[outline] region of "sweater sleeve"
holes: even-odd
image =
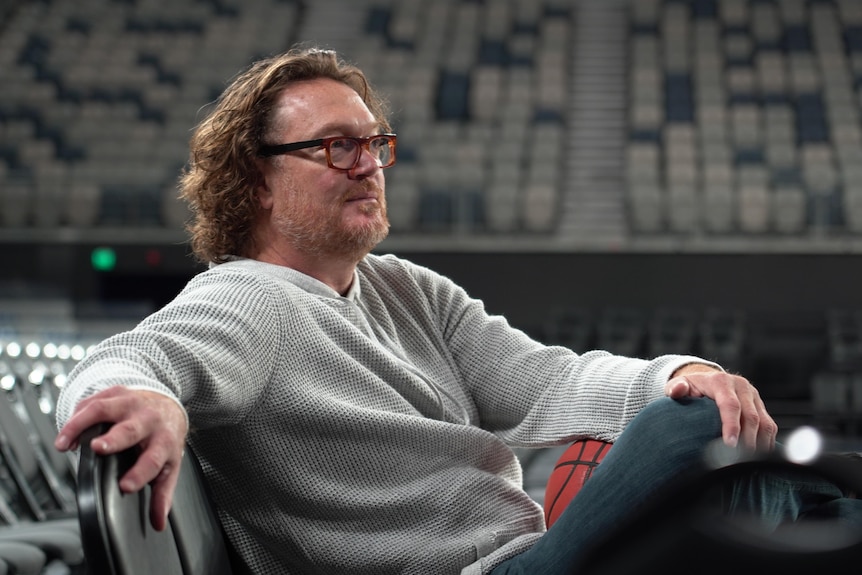
[[[254,280],[250,276],[221,271],[216,268],[194,278],[174,300],[129,331],[112,336],[101,343],[73,370],[58,402],[57,415],[58,425],[62,426],[72,414],[79,401],[111,386],[119,385],[156,391],[173,398],[195,414],[195,427],[237,422],[252,408],[271,378],[274,362],[273,350],[278,348],[284,322],[272,292],[264,282]]]
[[[504,317],[487,314],[482,302],[472,298],[461,288],[448,279],[422,267],[412,266],[411,272],[427,296],[431,311],[458,371],[477,407],[482,427],[495,433],[512,446],[534,446],[557,444],[582,436],[614,441],[635,415],[649,403],[664,396],[664,385],[675,370],[688,363],[698,362],[716,366],[711,362],[687,355],[665,355],[649,360],[619,356],[600,350],[577,352],[566,348],[541,344],[510,325]]]

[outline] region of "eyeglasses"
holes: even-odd
[[[330,168],[341,170],[351,170],[359,164],[362,149],[367,150],[376,160],[379,167],[384,168],[392,166],[395,162],[396,134],[382,134],[373,136],[360,138],[340,136],[276,145],[262,145],[257,153],[261,157],[269,157],[308,148],[321,147],[325,149],[327,163]]]

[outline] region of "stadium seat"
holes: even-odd
[[[34,520],[28,504],[34,503],[32,494],[28,496],[16,484],[11,475],[20,476],[20,468],[12,458],[11,451],[4,446],[0,460],[4,479],[0,484],[0,560],[7,563],[11,573],[41,573],[42,566],[49,565],[58,569],[57,573],[66,573],[83,566],[83,552],[78,529],[77,520],[73,515],[63,518],[45,518]]]
[[[26,502],[28,518],[37,521],[59,517],[72,517],[75,512],[74,496],[72,486],[66,483],[59,477],[41,443],[36,430],[26,425],[16,413],[10,400],[12,396],[5,392],[0,395],[0,452],[22,501]]]
[[[12,563],[12,559],[22,553],[29,564],[41,563],[40,568],[47,564],[65,573],[82,568],[84,556],[76,525],[70,521],[47,521],[45,522],[20,524],[0,527],[0,560]],[[13,564],[12,573],[21,573]]]
[[[17,575],[39,575],[46,562],[46,557],[39,549],[33,546],[21,543],[11,542],[0,542],[0,575],[10,573]]]
[[[625,307],[611,307],[603,310],[597,319],[597,348],[628,356],[639,356],[646,333],[646,321],[641,310]]]
[[[747,318],[745,313],[739,310],[731,310],[716,308],[705,310],[699,323],[698,332],[700,344],[699,354],[720,364],[729,371],[739,370],[745,347],[747,331]]]
[[[77,496],[82,540],[87,563],[92,572],[107,575],[150,575],[157,573],[184,575],[229,575],[233,573],[229,550],[220,525],[212,507],[199,463],[191,449],[187,447],[167,526],[163,532],[154,531],[149,520],[150,487],[130,495],[119,490],[119,480],[137,459],[135,449],[108,456],[99,456],[90,449],[90,440],[108,430],[108,424],[101,424],[86,431],[81,438]]]

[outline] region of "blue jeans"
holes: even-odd
[[[600,535],[607,534],[646,504],[670,481],[693,469],[703,468],[704,449],[721,435],[721,423],[716,404],[710,399],[661,400],[648,405],[629,425],[577,496],[546,534],[530,549],[502,563],[493,571],[492,575],[541,574],[546,575],[571,573]],[[809,514],[845,515],[862,528],[862,501],[844,499],[841,490],[832,484],[814,477],[789,477],[758,474],[749,479],[739,480],[715,499],[724,512],[750,513],[770,528]]]

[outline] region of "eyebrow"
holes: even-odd
[[[338,133],[341,135],[349,136],[352,131],[353,125],[348,126],[347,124],[339,122],[334,122],[322,126],[313,132],[313,134],[319,134],[310,139],[319,139],[324,137],[328,134]],[[370,126],[372,130],[376,130],[381,134],[383,130],[383,127],[379,121],[375,121]]]

